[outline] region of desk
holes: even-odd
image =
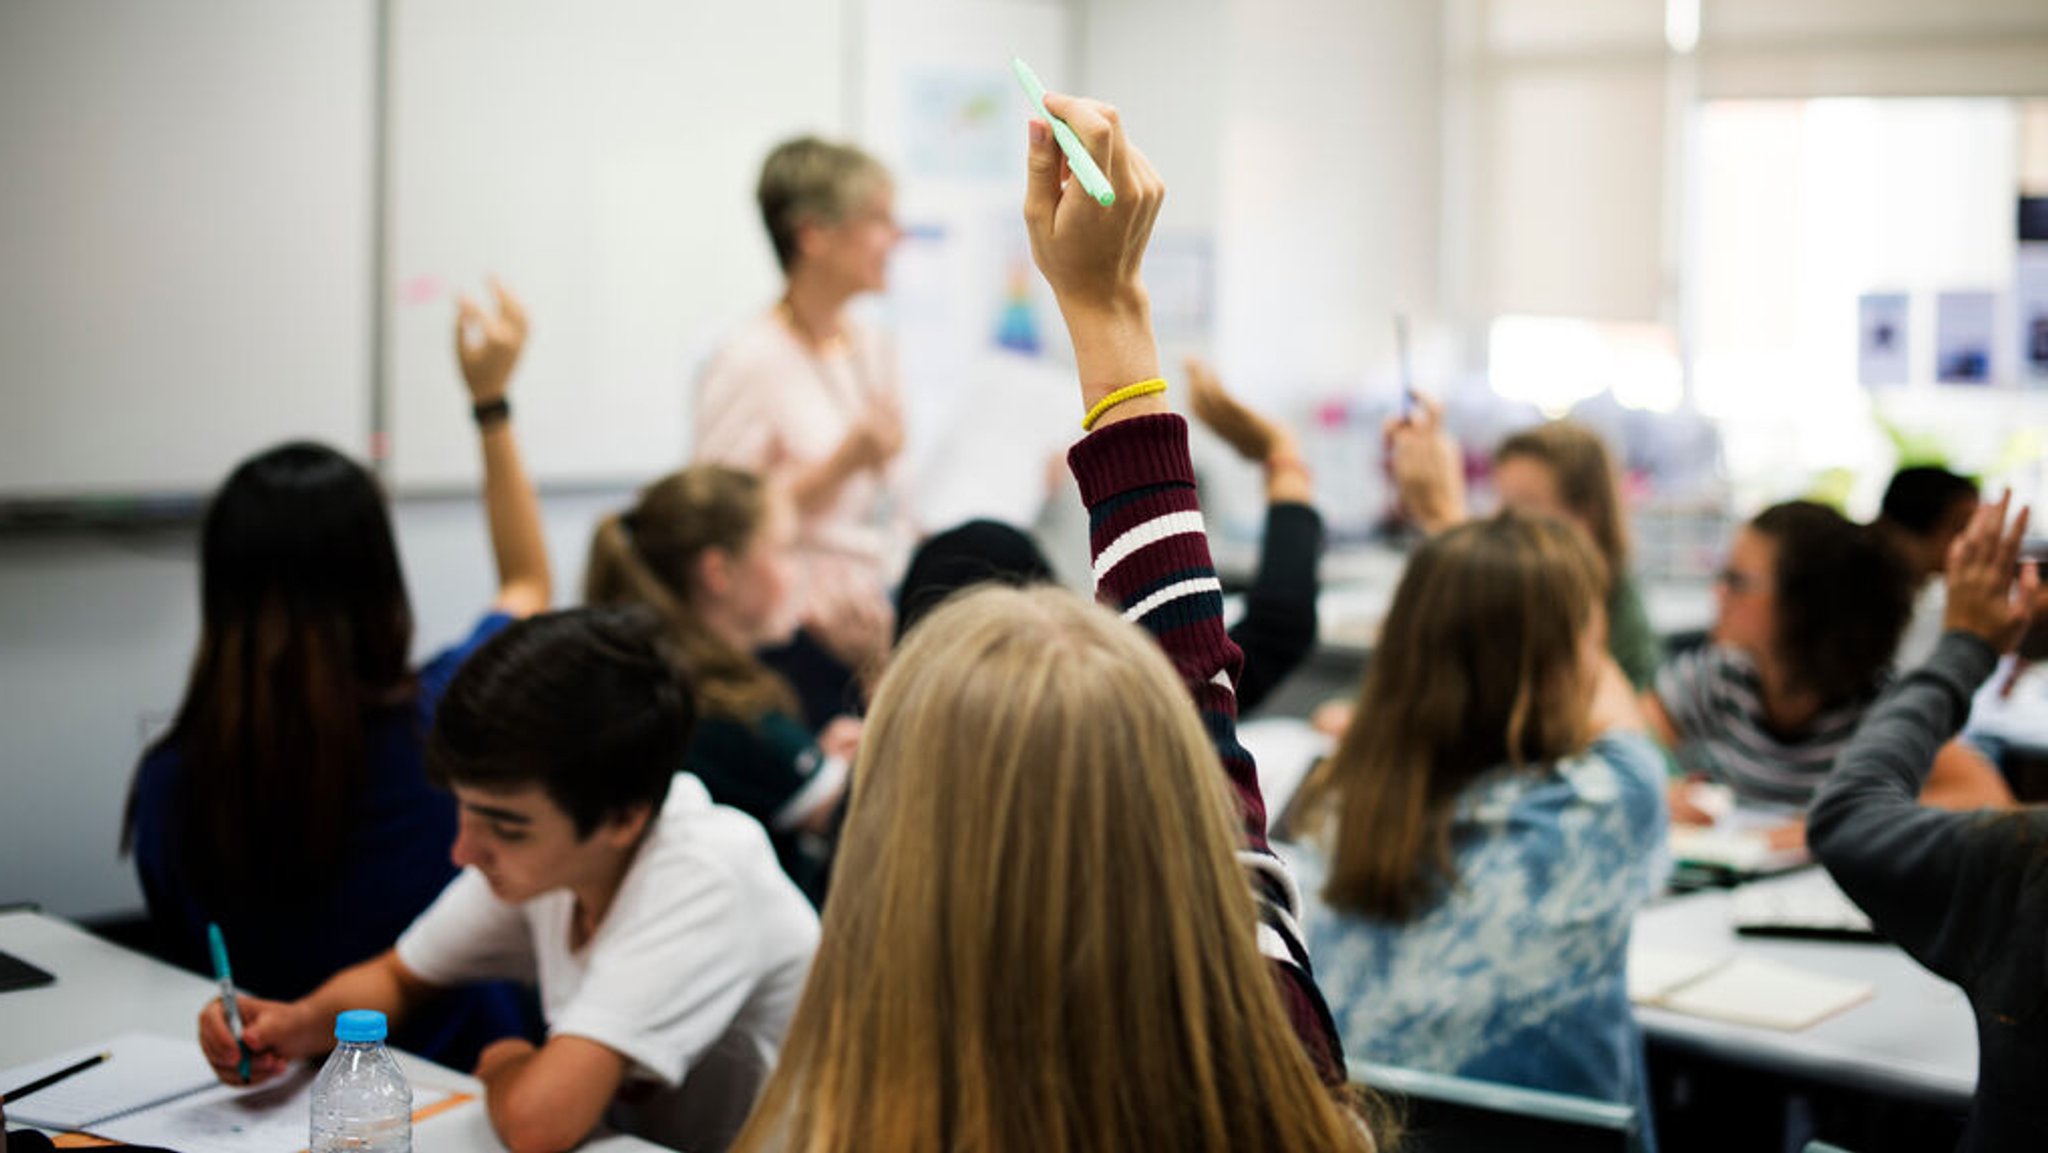
[[[1644,910],[1634,921],[1634,942],[1639,945],[1702,954],[1748,954],[1819,973],[1866,982],[1876,986],[1876,996],[1806,1030],[1790,1034],[1688,1016],[1641,1006],[1635,1016],[1648,1038],[1724,1061],[1944,1108],[1965,1110],[1975,1087],[1978,1054],[1973,1014],[1962,990],[1928,973],[1897,947],[1886,944],[1842,943],[1737,936],[1731,927],[1728,891],[1709,891],[1666,900]]]
[[[197,1012],[218,990],[211,982],[102,940],[62,920],[31,912],[0,913],[0,948],[57,975],[55,985],[0,994],[0,1067],[9,1067],[96,1042],[124,1031],[136,1030],[196,1039]],[[414,1127],[413,1146],[418,1153],[504,1153],[480,1104],[481,1087],[473,1078],[403,1052],[395,1054],[414,1084],[478,1094],[480,1102],[427,1119]],[[613,1134],[597,1138],[579,1147],[596,1153],[665,1153],[661,1147],[631,1136]]]

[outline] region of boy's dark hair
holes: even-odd
[[[1864,696],[1876,687],[1890,663],[1911,616],[1914,594],[1913,575],[1905,559],[1871,528],[1851,522],[1831,508],[1812,502],[1794,500],[1767,508],[1750,525],[1777,545],[1775,574],[1777,631],[1776,648],[1795,681],[1830,705]]]
[[[1941,528],[1950,511],[1960,502],[1977,500],[1980,491],[1974,480],[1935,466],[1916,466],[1898,470],[1891,479],[1882,500],[1880,512],[1881,519],[1918,536],[1928,536]]]
[[[1000,521],[976,519],[926,539],[913,554],[900,586],[895,640],[899,644],[912,627],[955,594],[982,583],[994,582],[1017,587],[1056,581],[1051,565],[1029,535]]]
[[[445,788],[455,784],[495,790],[536,784],[570,817],[579,837],[588,837],[603,822],[644,804],[658,814],[681,763],[696,720],[695,699],[661,645],[662,625],[648,609],[583,608],[543,614],[512,624],[473,654],[456,673],[441,703],[426,751],[429,776]]]

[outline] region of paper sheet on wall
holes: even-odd
[[[1910,297],[1903,293],[1868,293],[1859,297],[1859,327],[1858,372],[1859,383],[1866,387],[1882,387],[1908,384],[1910,377],[1909,339]]]

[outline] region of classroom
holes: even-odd
[[[2048,869],[2048,593],[2040,589],[2048,495],[2048,5],[2035,0],[326,0],[0,0],[0,1062],[5,1149],[93,1139],[194,1153],[935,1148],[1778,1151],[2048,1149]],[[359,1050],[411,1097],[381,1122],[347,1112],[336,1061]]]

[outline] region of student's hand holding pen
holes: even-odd
[[[1404,510],[1423,532],[1434,534],[1461,523],[1467,517],[1462,454],[1456,442],[1442,428],[1442,404],[1432,399],[1416,395],[1410,414],[1388,420],[1383,429],[1385,455]]]
[[[1092,411],[1111,394],[1132,385],[1159,380],[1159,363],[1141,271],[1142,259],[1166,189],[1148,160],[1127,140],[1115,108],[1091,100],[1048,93],[1044,107],[1070,127],[1111,182],[1115,202],[1105,208],[1072,178],[1068,162],[1043,121],[1031,122],[1024,216],[1035,262],[1053,290],[1073,340],[1085,406]],[[1169,410],[1156,390],[1108,409],[1101,418],[1110,421]]]
[[[288,1070],[294,1062],[322,1053],[331,1046],[332,1020],[321,1022],[310,1009],[298,1003],[271,1001],[239,993],[237,1000],[243,1024],[242,1041],[249,1051],[249,1077],[245,1083],[238,1069],[244,1056],[230,1028],[222,1001],[218,997],[209,1002],[198,1017],[198,1037],[205,1058],[221,1081],[234,1085],[263,1083]]]

